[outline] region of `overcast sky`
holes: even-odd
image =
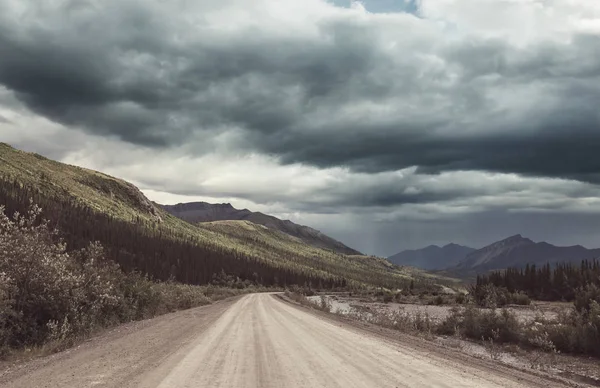
[[[600,2],[592,0],[370,0],[363,2],[309,0],[0,0],[0,141],[65,162],[100,170],[136,183],[150,199],[167,204],[192,201],[227,202],[312,226],[364,252],[386,256],[405,249],[452,242],[479,247],[518,232],[537,241],[600,247]]]

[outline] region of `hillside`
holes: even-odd
[[[43,215],[59,228],[70,248],[79,248],[96,239],[107,248],[110,258],[116,261],[126,270],[138,270],[155,278],[165,280],[171,277],[179,281],[194,284],[204,284],[223,271],[228,274],[267,285],[306,284],[327,287],[374,285],[392,288],[400,287],[412,278],[419,282],[418,271],[404,271],[381,259],[356,255],[345,255],[317,248],[287,234],[247,221],[220,221],[193,225],[178,218],[155,206],[132,184],[102,173],[53,161],[36,154],[26,153],[0,143],[0,203],[6,207],[7,213],[26,210],[30,199],[44,209]]]
[[[184,220],[193,223],[218,221],[229,220],[243,220],[268,227],[298,238],[310,245],[320,248],[332,250],[339,253],[354,255],[361,255],[361,253],[326,235],[310,227],[296,224],[288,220],[282,220],[272,216],[258,212],[253,212],[247,209],[238,210],[228,203],[220,204],[212,204],[204,202],[193,202],[191,203],[181,203],[174,205],[158,205],[171,214]]]
[[[454,266],[464,259],[467,255],[476,249],[451,243],[442,247],[431,245],[425,248],[414,250],[406,250],[388,257],[388,260],[394,264],[404,266],[411,266],[427,270],[439,270]]]
[[[510,267],[522,268],[529,264],[542,265],[548,263],[557,263],[562,262],[569,263],[579,263],[585,259],[591,259],[600,257],[600,249],[588,249],[579,245],[564,247],[555,246],[545,242],[535,242],[520,235],[515,235],[503,240],[496,242],[469,254],[452,270],[464,272],[475,272],[482,273],[490,270],[503,269]]]

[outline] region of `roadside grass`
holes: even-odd
[[[338,313],[338,315],[354,320],[373,324],[405,333],[431,338],[436,335],[443,336],[456,347],[460,347],[460,340],[469,340],[483,345],[491,359],[498,360],[505,347],[516,346],[526,351],[527,359],[531,368],[539,368],[544,365],[551,366],[559,353],[600,357],[600,306],[593,298],[582,302],[579,298],[579,309],[574,306],[570,311],[560,314],[557,319],[547,319],[540,315],[535,317],[533,321],[520,321],[515,313],[505,308],[497,309],[488,309],[479,307],[471,303],[452,307],[448,316],[441,320],[432,319],[428,314],[406,312],[402,310],[372,309],[364,306],[360,308],[353,307],[350,312]],[[296,302],[329,312],[321,308],[324,297],[317,301],[312,301],[299,293],[287,292],[288,297]],[[596,295],[594,292],[581,290],[582,295]]]

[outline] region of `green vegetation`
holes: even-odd
[[[519,344],[526,348],[555,352],[572,353],[600,357],[600,306],[596,300],[588,299],[587,307],[580,310],[575,307],[567,313],[561,314],[557,320],[549,320],[539,317],[533,322],[520,322],[513,312],[503,309],[498,312],[494,310],[479,309],[471,305],[463,309],[455,308],[450,316],[438,326],[437,332],[441,334],[454,334],[458,331],[462,336],[476,340],[491,341],[499,343],[514,343]]]
[[[473,285],[470,290],[470,296],[478,306],[488,308],[503,307],[507,305],[529,305],[531,301],[528,295],[519,291],[515,292],[511,292],[505,287],[499,287],[492,284],[486,284],[484,285]]]
[[[436,279],[416,270],[401,269],[380,258],[344,255],[313,247],[292,236],[246,221],[224,221],[193,225],[177,218],[156,207],[133,185],[101,173],[56,162],[37,155],[18,151],[0,142],[0,354],[14,349],[43,346],[60,349],[98,329],[133,320],[143,319],[171,311],[207,304],[214,300],[247,292],[256,292],[288,286],[301,287],[311,292],[315,289],[348,289],[401,288],[413,284],[432,284]]]
[[[156,283],[135,272],[125,274],[117,264],[105,258],[102,246],[97,243],[91,243],[84,249],[68,252],[65,245],[46,221],[40,220],[41,208],[34,206],[22,215],[17,214],[12,220],[4,214],[4,209],[0,205],[0,356],[4,355],[11,349],[51,344],[55,350],[70,345],[73,341],[100,328],[111,326],[118,323],[147,318],[163,313],[207,304],[214,300],[246,292],[261,291],[251,285],[244,290],[231,289],[232,284],[225,284],[228,288],[212,286],[193,286],[170,282]]]
[[[156,207],[133,185],[101,173],[52,161],[38,155],[18,151],[5,144],[0,144],[0,204],[4,204],[8,214],[27,209],[31,200],[43,209],[42,215],[60,230],[69,251],[85,248],[90,242],[98,241],[104,246],[106,257],[120,264],[126,272],[138,271],[155,280],[164,281],[171,279],[188,284],[208,284],[214,276],[223,273],[238,279],[268,286],[305,285],[315,288],[357,288],[376,286],[392,289],[405,288],[410,280],[425,278],[425,273],[414,270],[401,269],[382,259],[364,256],[348,256],[313,247],[289,235],[245,221],[225,221],[193,225],[177,218]],[[425,281],[436,282],[435,276]]]
[[[478,306],[471,295],[457,294],[455,304],[461,302],[450,309],[450,314],[443,319],[432,319],[428,314],[407,312],[403,309],[386,309],[372,308],[367,304],[353,306],[351,312],[339,314],[351,319],[370,323],[411,334],[425,334],[429,337],[435,334],[450,336],[478,341],[485,345],[491,353],[499,353],[498,344],[516,344],[525,349],[551,353],[558,352],[600,357],[600,288],[594,285],[590,285],[577,291],[572,308],[558,315],[557,319],[548,319],[539,314],[533,321],[523,321],[518,319],[516,313],[510,309],[484,308]],[[301,294],[306,290],[297,289],[287,294],[290,299],[304,305],[308,305],[324,311],[329,311],[331,307],[326,300],[310,301]],[[444,299],[441,295],[437,295],[427,304],[441,304],[450,303],[450,299]],[[495,290],[493,285],[486,285],[490,295],[508,297],[501,294],[507,290]],[[385,301],[389,293],[375,294],[371,302]],[[517,299],[521,299],[523,294],[515,294]],[[361,300],[370,300],[361,296]]]
[[[572,301],[574,306],[570,312],[560,315],[557,321],[538,319],[536,323],[526,327],[514,326],[513,342],[520,342],[532,347],[542,347],[563,352],[600,356],[600,262],[596,260],[584,260],[578,265],[571,263],[559,263],[552,268],[549,264],[537,269],[535,265],[528,265],[523,269],[510,268],[503,271],[498,271],[485,275],[478,276],[476,283],[471,288],[470,293],[478,305],[486,307],[494,307],[509,304],[529,304],[529,299]]]
[[[583,260],[579,265],[571,263],[559,263],[552,268],[549,263],[537,269],[535,265],[528,265],[523,269],[511,268],[501,271],[496,271],[489,274],[478,276],[475,284],[470,291],[475,295],[482,295],[486,294],[485,288],[491,285],[498,289],[504,289],[509,293],[521,293],[526,294],[531,298],[539,300],[560,301],[574,301],[580,289],[594,285],[600,288],[600,260]]]

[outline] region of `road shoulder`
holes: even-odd
[[[545,388],[552,387],[590,387],[585,385],[540,371],[514,367],[510,365],[506,365],[496,361],[478,358],[427,340],[422,337],[414,336],[390,329],[364,322],[357,321],[337,314],[324,312],[298,303],[288,298],[283,294],[275,294],[274,298],[299,310],[307,312],[329,322],[359,334],[375,337],[380,340],[397,346],[410,347],[416,351],[460,365],[467,365],[510,380],[533,387],[541,387]]]
[[[205,306],[174,312],[146,320],[127,323],[107,330],[85,341],[76,347],[48,356],[22,363],[18,362],[5,365],[0,372],[0,387],[80,387],[97,385],[126,386],[135,386],[137,376],[142,376],[147,371],[151,371],[196,338],[241,298],[235,297]]]

